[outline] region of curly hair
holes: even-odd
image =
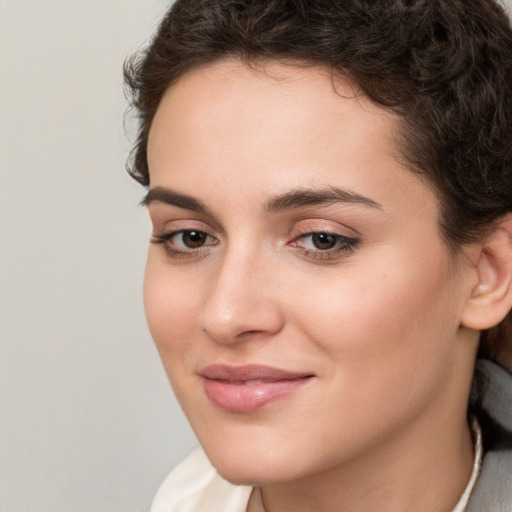
[[[237,57],[248,63],[272,60],[282,60],[303,65],[321,65],[352,82],[375,103],[399,116],[401,123],[401,152],[411,171],[424,177],[436,192],[440,203],[440,226],[447,245],[452,249],[476,240],[512,209],[512,29],[504,10],[494,0],[177,0],[164,18],[148,48],[125,62],[125,85],[139,119],[139,131],[128,165],[129,175],[147,187],[150,181],[146,149],[152,120],[166,90],[187,71],[223,59]],[[492,355],[503,343],[512,346],[512,316],[511,312],[501,325],[483,334],[484,346]]]

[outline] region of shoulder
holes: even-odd
[[[481,473],[469,502],[468,512],[508,512],[512,511],[512,374],[504,368],[488,360],[478,360],[476,372],[483,385],[483,392],[480,399],[480,407],[491,420],[493,425],[492,434],[492,446],[486,454],[483,461]]]
[[[493,512],[510,512],[512,509],[512,450],[504,450],[502,451],[491,451],[487,453],[484,459],[481,473],[469,502],[468,512],[480,512],[484,511]]]
[[[245,512],[252,488],[244,486],[236,486],[223,479],[212,466],[204,453],[200,448],[193,452],[170,473],[161,485],[152,503],[151,512]]]

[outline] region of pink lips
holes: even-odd
[[[250,365],[241,366],[211,365],[202,370],[203,383],[206,394],[213,404],[222,409],[229,412],[247,413],[255,411],[270,402],[285,395],[293,393],[309,381],[314,376],[309,373],[297,373],[266,366]]]

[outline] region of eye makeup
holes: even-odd
[[[322,260],[333,260],[353,251],[354,251],[361,240],[336,233],[325,231],[317,231],[303,234],[293,240],[289,245],[298,249],[308,258]]]
[[[200,256],[211,246],[218,244],[218,240],[204,231],[195,229],[181,229],[163,233],[153,233],[151,243],[157,244],[161,244],[169,257],[174,258],[191,258]]]

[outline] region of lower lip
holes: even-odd
[[[203,381],[205,392],[211,402],[221,409],[229,412],[246,413],[254,412],[269,403],[277,399],[291,394],[295,392],[310,381],[311,377],[293,379],[272,382],[268,381],[264,381],[256,383],[234,383],[226,381],[204,378]]]

